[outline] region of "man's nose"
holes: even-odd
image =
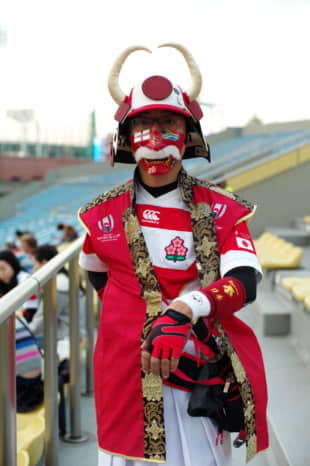
[[[151,126],[151,130],[156,130],[160,131],[161,129],[160,125],[157,119],[154,119],[152,122]]]

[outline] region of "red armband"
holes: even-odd
[[[211,306],[211,310],[208,317],[227,317],[233,313],[241,309],[245,303],[246,299],[246,295],[244,287],[240,281],[233,277],[227,276],[200,290],[199,291],[206,295],[210,302]]]

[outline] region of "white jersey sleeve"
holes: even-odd
[[[79,257],[79,263],[80,267],[88,271],[99,272],[108,272],[108,267],[97,255],[94,251],[92,246],[91,237],[86,233],[82,248]]]

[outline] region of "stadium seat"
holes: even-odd
[[[28,452],[25,450],[19,450],[17,453],[17,466],[30,466],[30,460]]]
[[[281,283],[281,284],[286,290],[290,291],[294,288],[293,287],[301,285],[302,286],[308,284],[309,290],[310,288],[310,276],[308,277],[304,277],[288,276],[290,277],[286,277],[282,278]]]
[[[17,451],[23,450],[27,452],[29,456],[29,466],[36,466],[41,458],[43,453],[44,443],[44,438],[45,422],[44,418],[39,409],[28,413],[18,413],[16,421],[17,427]]]
[[[280,238],[269,232],[265,232],[257,239],[254,242],[258,258],[264,270],[289,269],[295,269],[300,267],[302,255],[302,248],[298,247],[291,243]]]
[[[292,294],[297,301],[304,303],[305,300],[307,296],[310,296],[310,283],[303,283],[305,284],[301,284],[293,286],[292,290]]]
[[[305,299],[304,301],[305,309],[310,312],[310,295],[308,295]]]

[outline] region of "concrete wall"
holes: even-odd
[[[249,221],[249,226],[254,237],[259,236],[268,226],[285,227],[292,227],[293,222],[296,217],[302,217],[305,215],[310,215],[310,162],[306,162],[280,174],[271,177],[253,185],[237,191],[240,196],[257,204],[257,210],[255,216]]]
[[[44,179],[46,175],[49,171],[59,167],[71,166],[85,164],[86,160],[51,158],[22,157],[0,156],[0,180],[5,181],[16,179],[23,181],[29,181],[33,180]]]

